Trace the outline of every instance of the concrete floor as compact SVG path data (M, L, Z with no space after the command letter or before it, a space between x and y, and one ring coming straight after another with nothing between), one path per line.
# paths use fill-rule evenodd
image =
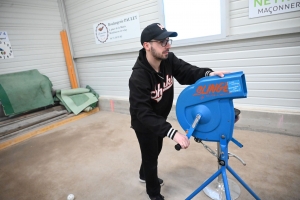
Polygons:
M130 115L102 111L82 119L65 125L0 151L0 200L65 200L70 193L74 194L76 200L104 200L108 199L125 200L129 199L140 200L147 199L145 184L138 182L138 170L140 163L140 155L138 143L134 131L130 128ZM245 146L240 149L234 144L230 142L229 151L241 157L248 164L244 166L236 159L230 157L229 164L262 200L300 200L300 138L276 134L239 130L235 130L234 137ZM183 200L189 195L217 170L216 158L203 148L201 144L191 141L191 145L188 149L177 152L174 148L175 143L170 138L165 138L162 152L159 159L159 177L164 179L165 184L162 188L162 193L167 200ZM229 178L240 185L242 195L237 199L246 200L255 199L228 172ZM201 191L194 199L206 200L210 199ZM176 127L182 130L176 121L169 121ZM207 143L211 148L216 149L216 143Z

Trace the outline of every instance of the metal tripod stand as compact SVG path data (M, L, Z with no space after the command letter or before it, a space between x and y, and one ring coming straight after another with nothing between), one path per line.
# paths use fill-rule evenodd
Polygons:
M222 135L220 139L219 147L220 149L218 155L219 153L218 161L220 166L218 170L198 188L190 195L186 198L186 200L190 200L191 199L195 196L202 190L207 187L210 183L218 177L218 182L219 180L221 183L220 178L222 177L223 182L225 190L225 192L226 200L231 200L231 195L229 187L228 179L226 173L226 169L241 183L256 200L260 200L260 199L254 192L238 175L228 164L228 155L229 157L228 148L228 143L225 135ZM239 193L237 194L233 194L238 197ZM219 177L218 176L222 176L221 177Z
M222 175L219 175L218 178L213 181L207 186L203 189L203 191L206 195L212 199L217 200L224 200L226 199L225 194L225 190ZM232 200L234 200L238 198L240 194L241 193L240 188L233 180L229 179L228 178L228 182L230 190L230 195ZM205 148L216 157L219 158L221 154L220 145L218 141L217 146L217 154L206 145L202 143L204 147ZM242 165L246 165L246 163L240 158L234 154L228 152L228 156L230 157L234 157L236 158L244 164ZM218 162L218 169L222 168L221 167L221 166ZM197 141L196 138L195 141Z

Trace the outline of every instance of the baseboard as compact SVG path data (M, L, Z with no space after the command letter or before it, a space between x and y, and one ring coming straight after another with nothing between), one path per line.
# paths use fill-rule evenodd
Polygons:
M235 125L235 129L239 129L255 131L273 133L281 134L300 137L300 113L283 112L274 112L252 109L251 110L237 107L241 110L240 119ZM100 97L99 100L99 106L101 110L127 114L129 115L129 100L127 99L118 98ZM173 120L177 120L175 109L174 105L167 119Z

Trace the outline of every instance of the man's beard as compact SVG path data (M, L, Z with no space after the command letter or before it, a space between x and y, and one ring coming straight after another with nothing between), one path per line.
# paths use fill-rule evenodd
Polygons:
M166 60L168 58L168 54L164 57L161 53L161 55L158 53L157 52L151 45L151 53L154 58L158 60Z

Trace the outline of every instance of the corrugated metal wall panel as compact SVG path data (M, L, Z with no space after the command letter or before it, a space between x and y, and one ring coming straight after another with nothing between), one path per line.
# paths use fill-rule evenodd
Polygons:
M72 0L67 0L65 1L71 37L74 50L74 58L88 56L98 54L102 54L108 51L117 51L135 48L140 48L140 38L135 38L121 41L102 44L96 44L93 29L93 24L130 13L137 12L139 13L140 22L140 26L141 30L146 26L152 21L158 21L158 17L159 19L157 0L150 0L146 1L142 0L136 0L126 1L122 0L104 1L98 1L94 0L80 3L71 1Z
M202 67L209 67L215 70L244 71L246 76L248 91L248 99L235 100L236 105L254 108L291 110L300 112L300 33L270 36L256 38L254 33L253 38L179 47L173 48L172 51L179 57L192 64ZM128 87L128 79L141 47L138 38L112 43L97 45L96 46L92 32L92 25L97 22L132 12L138 12L140 16L141 31L148 24L159 21L158 6L158 1L146 1L142 0L128 1L95 1L83 2L67 0L66 4L70 25L70 29L76 57L77 56L76 62L80 80L81 86L89 85L95 89L101 96L109 96L113 98L119 98L128 99L129 90ZM248 1L240 0L242 1L231 1L230 9L230 14L231 34L244 34L253 32L279 29L285 27L291 28L300 26L299 22L294 23L299 17L299 13L295 12L259 18L252 20L248 19ZM175 80L175 103L179 93L187 86L181 86ZM121 53L118 51L127 48L135 49L134 51ZM106 51L117 51L117 53L108 55L102 54ZM118 6L113 6L115 2L119 2ZM109 10L101 9L101 5ZM92 12L87 13L83 10L88 10ZM87 9L81 10L81 6ZM271 25L275 23L277 27ZM88 9L92 7L92 11Z
M270 39L266 39L262 44L257 44L255 50L247 40L238 42L233 46L228 43L211 45L211 51L204 48L200 54L196 55L194 53L194 48L191 49L192 55L189 54L189 48L187 48L183 51L179 49L173 49L177 56L199 67L208 67L214 70L244 71L246 77L248 92L248 98L234 101L237 105L248 107L257 107L265 109L275 109L300 111L300 49L299 47L300 37L299 33L295 39L295 34L282 36L272 37ZM175 82L176 87L175 92L175 100L185 87ZM220 51L212 52L220 46ZM285 46L281 46L280 43Z
M254 18L249 18L249 0L231 0L230 5L230 31L229 35L236 35L240 34L253 33L263 31L268 31L272 30L299 27L300 25L300 11L286 13L269 16Z
M300 111L300 48L299 50L300 35L298 35L298 43L289 43L289 41L295 41L295 36L286 36L281 41L285 41L292 46L284 47L278 47L277 38L274 38L257 47L257 49L252 49L251 43L246 40L232 46L230 42L224 43L216 44L204 53L196 55L193 48L186 48L183 52L181 48L174 48L173 50L178 57L187 61L200 67L210 67L216 70L243 71L246 75L248 91L248 99L235 100L235 104L250 107L257 107L265 109L278 109ZM79 70L81 83L85 85L90 85L96 89L101 96L110 96L128 98L128 78L131 73L131 69L135 62L137 56L137 52L131 53L103 56L89 58L77 59L77 65ZM180 93L186 86L179 85L175 80L175 101ZM219 48L221 52L213 52Z
M57 0L49 0L45 1L35 0L2 0L0 3L0 27L1 31L7 31L12 47L14 55L14 58L10 59L0 60L0 74L4 74L9 73L34 69L38 69L43 74L49 77L53 84L53 89L61 89L70 88L70 85L65 60L60 35L60 31L63 29Z
M94 89L102 96L110 96L123 97L128 98L129 91L128 88L128 79L131 74L131 70L136 60L138 53L137 52L133 53L130 53L114 55L100 56L88 58L83 58L76 61L79 74L80 74L80 82L82 86L90 85Z
M231 28L231 35L241 34L252 33L263 31L266 31L280 29L285 29L293 27L299 27L300 23L300 14L299 17L291 19L280 20L276 21L268 22L264 22L253 24L244 25L236 26L237 27L233 26ZM298 25L299 26L294 26L294 25ZM232 20L233 22L235 21L233 20Z

